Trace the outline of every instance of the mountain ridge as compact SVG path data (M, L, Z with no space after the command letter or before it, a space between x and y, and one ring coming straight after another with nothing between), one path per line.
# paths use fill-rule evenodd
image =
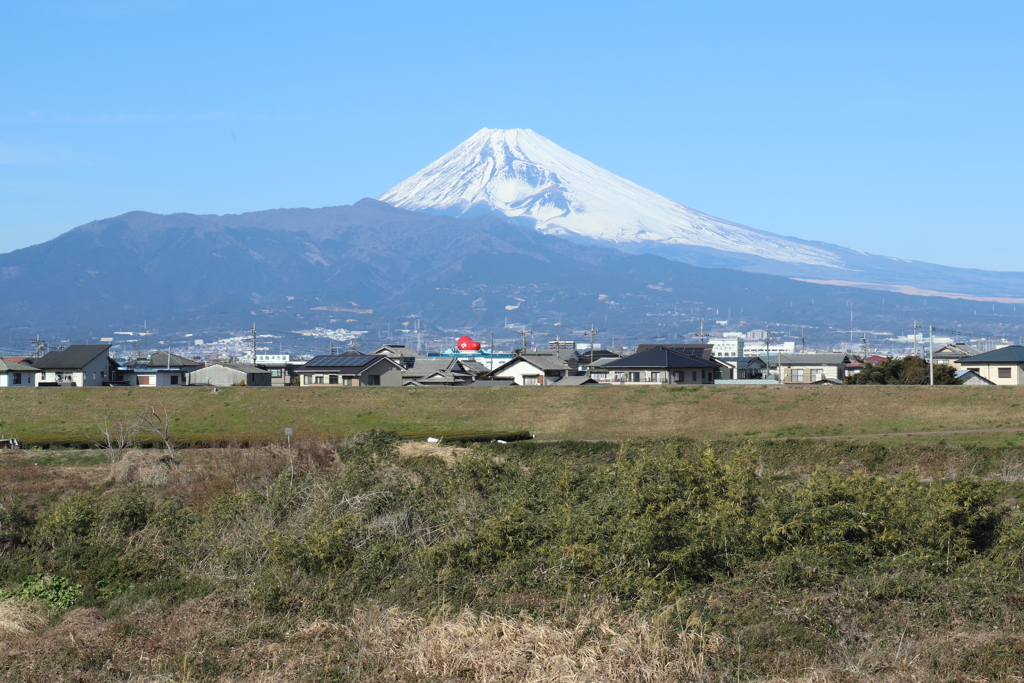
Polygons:
M369 198L352 205L319 209L281 209L224 216L134 212L82 225L44 244L0 255L0 279L6 296L0 299L2 328L26 337L50 330L130 329L146 320L153 327L239 331L256 323L282 331L341 324L351 329L395 327L418 317L428 329L499 330L509 315L536 330L582 329L594 321L609 332L648 340L692 334L696 320L733 309L743 325L760 326L766 321L848 330L848 299L858 300L858 324L867 329L902 329L926 311L938 322L951 326L971 318L975 329L1005 329L1008 306L996 306L978 317L970 302L957 302L805 283L774 276L692 266L651 255L632 255L606 246L582 245L492 216L462 218L406 211Z

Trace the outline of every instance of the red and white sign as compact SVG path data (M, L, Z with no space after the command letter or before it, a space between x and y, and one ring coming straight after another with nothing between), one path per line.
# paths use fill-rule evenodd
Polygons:
M473 340L468 336L462 336L457 341L457 348L461 351L479 351L481 348L481 344Z

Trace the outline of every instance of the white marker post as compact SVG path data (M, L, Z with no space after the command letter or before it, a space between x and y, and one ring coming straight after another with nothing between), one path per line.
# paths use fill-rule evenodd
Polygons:
M284 430L287 440L289 455L289 460L290 478L294 483L294 462L291 449L290 442L290 438L293 432L292 428L285 428Z

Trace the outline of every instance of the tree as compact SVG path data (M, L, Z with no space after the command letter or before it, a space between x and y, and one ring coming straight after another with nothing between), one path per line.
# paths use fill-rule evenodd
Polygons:
M888 358L877 365L868 367L856 374L847 377L844 383L851 384L925 385L930 383L929 365L926 360L917 356L907 356L903 358ZM961 383L955 378L955 371L951 365L936 365L934 370L935 384L952 385Z

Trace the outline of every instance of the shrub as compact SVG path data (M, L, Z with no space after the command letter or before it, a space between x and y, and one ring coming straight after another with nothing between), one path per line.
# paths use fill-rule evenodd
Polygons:
M32 575L21 583L16 589L5 592L0 591L0 600L14 597L29 600L39 600L45 602L50 608L63 611L71 608L82 593L82 586L63 577L49 574Z

